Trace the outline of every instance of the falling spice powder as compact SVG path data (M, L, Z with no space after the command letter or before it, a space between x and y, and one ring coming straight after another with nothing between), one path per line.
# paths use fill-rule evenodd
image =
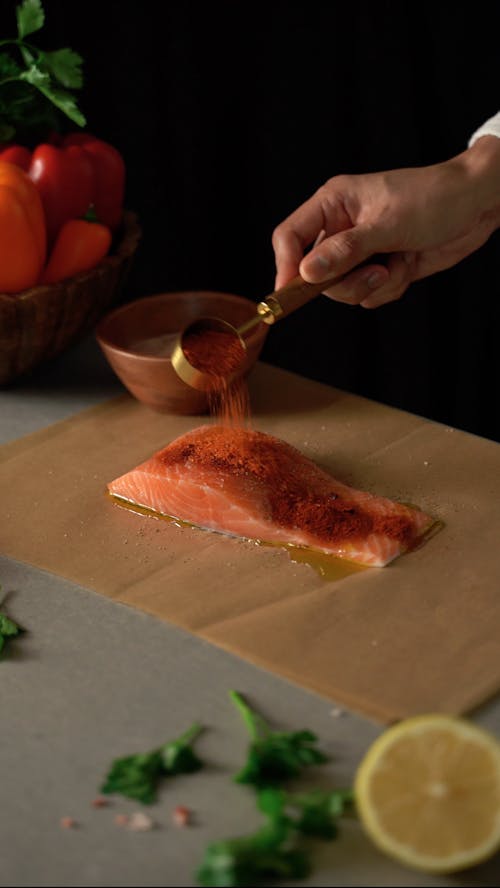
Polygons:
M223 425L243 426L250 421L250 409L248 388L244 375L233 377L244 363L246 358L245 348L238 337L229 331L208 329L188 331L183 340L182 348L187 359L192 366L209 377L210 384L208 392L210 414L216 416Z

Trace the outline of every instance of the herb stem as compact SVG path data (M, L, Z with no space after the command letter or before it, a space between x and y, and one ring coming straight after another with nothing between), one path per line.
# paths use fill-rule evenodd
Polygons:
M252 710L242 697L237 691L231 690L229 693L230 698L239 711L253 740L256 741L260 739L260 731L268 733L269 729L264 719Z
M184 745L189 745L203 730L203 726L198 723L194 723L191 727L178 738L178 743Z

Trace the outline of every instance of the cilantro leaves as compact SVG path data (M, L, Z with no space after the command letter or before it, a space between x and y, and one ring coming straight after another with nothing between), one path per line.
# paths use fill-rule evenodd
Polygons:
M42 28L45 20L45 14L40 0L25 0L16 8L17 38L0 40L0 141L6 141L30 131L49 131L58 127L58 114L62 113L79 126L85 126L86 119L78 107L76 99L72 91L81 89L83 84L82 57L71 49L67 48L51 51L41 50L24 39Z

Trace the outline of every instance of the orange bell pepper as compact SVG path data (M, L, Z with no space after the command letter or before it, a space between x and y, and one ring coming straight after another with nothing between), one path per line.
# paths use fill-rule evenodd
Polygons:
M46 231L44 213L40 196L35 185L21 168L11 163L0 161L0 292L14 294L33 287L38 281L46 259Z
M112 239L111 231L106 225L81 219L72 219L63 224L60 230L41 279L42 283L51 284L92 268L100 262L108 252Z

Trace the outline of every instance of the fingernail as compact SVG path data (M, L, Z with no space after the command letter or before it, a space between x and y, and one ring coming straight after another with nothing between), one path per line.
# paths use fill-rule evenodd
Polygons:
M383 281L385 276L382 272L378 271L373 271L367 279L367 284L370 289L376 289Z
M314 280L320 282L328 278L331 267L331 262L326 257L320 256L316 256L304 264L303 271L309 277L314 278Z

